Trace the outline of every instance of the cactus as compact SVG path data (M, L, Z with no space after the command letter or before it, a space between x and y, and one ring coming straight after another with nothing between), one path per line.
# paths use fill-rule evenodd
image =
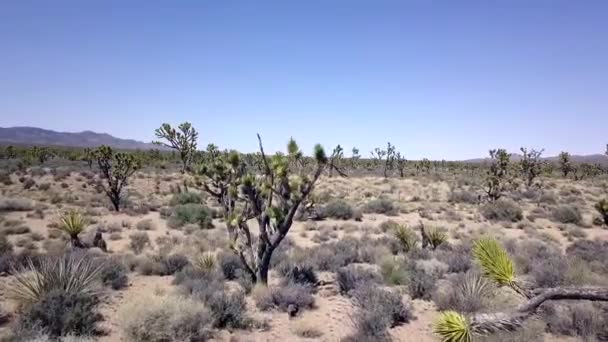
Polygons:
M94 153L100 170L103 176L106 180L107 184L104 188L105 193L108 196L116 211L120 211L120 205L122 201L122 191L127 184L130 177L141 167L141 163L133 154L121 153L115 153L109 146L100 146Z
M519 164L522 176L525 181L527 186L531 187L534 183L535 178L540 175L543 169L543 164L540 159L544 149L539 151L532 149L528 152L527 148L520 148L522 154L522 158Z
M166 140L169 144L159 141L153 141L154 144L166 146L179 152L182 163L182 172L186 172L191 162L197 146L198 133L194 127L188 122L184 122L178 126L178 130L172 128L170 124L164 122L155 132L157 138Z
M397 152L395 155L395 159L397 164L397 168L399 171L400 176L402 179L405 175L405 169L407 161L404 156L402 156L400 152Z
M329 157L320 145L316 145L313 152L314 167L312 173L306 173L303 165L305 159L293 138L289 141L286 155L278 153L271 157L266 157L260 136L258 135L262 172L258 174L251 172L243 160L242 156L236 152L209 154L209 160L204 162L198 171L196 184L215 199L221 207L228 231L231 250L238 255L244 267L254 283L259 282L265 285L268 281L268 273L272 254L288 233L298 210L308 197L321 174L333 163L340 149L336 148ZM258 237L254 239L247 223L249 219L257 219L259 230Z
M394 168L395 156L396 151L395 146L388 142L387 145L387 149L385 150L379 148L375 148L374 151L370 152L374 162L375 166L378 167L384 162L383 171L383 175L386 179L388 176L388 172Z
M52 157L52 154L48 147L41 147L33 146L29 152L29 155L31 159L36 160L41 164L43 164L49 159Z

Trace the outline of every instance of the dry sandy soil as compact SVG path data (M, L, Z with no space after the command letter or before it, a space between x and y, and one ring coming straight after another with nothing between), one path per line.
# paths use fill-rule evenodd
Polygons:
M330 219L312 222L295 222L289 234L291 241L297 246L304 248L314 247L324 240L330 243L349 236L368 239L392 235L381 230L380 225L389 219L414 228L422 222L425 226L444 229L448 234L448 244L459 244L461 240L482 235L495 236L503 240L537 240L560 247L564 252L570 244L579 239L608 240L608 228L593 223L596 214L592 205L606 194L605 181L589 180L577 182L555 178L544 180L544 192L553 196L541 203L534 197L510 195L523 211L523 220L516 222L492 221L481 216L478 204L449 202L451 189L474 189L479 180L466 181L464 176L439 177L420 176L402 179L371 177L349 178L323 178L314 191L321 204L340 198L357 210L373 199L384 198L393 202L396 211L390 215L364 212L361 221ZM2 198L30 199L35 210L2 212L0 227L30 227L27 233L7 235L17 253L26 248L44 253L66 248L67 240L53 228L59 214L70 207L84 211L91 222L82 237L83 241L90 241L94 232L102 226L110 254L115 255L132 255L128 236L138 230L138 223L144 221L152 244L143 251L140 258L159 253L181 253L189 257L205 249L203 240L211 236L221 239L226 232L220 219L214 219L215 228L201 233L197 227L171 228L161 213L183 181L179 173L138 172L129 186L129 208L120 213L109 210L106 198L95 190L96 176L86 172L73 172L62 179L54 179L52 175L32 176L37 185L26 190L15 174L11 175L14 185L1 185ZM319 277L328 281L314 294L315 308L303 311L294 319L279 310L259 311L251 296L247 297L247 311L254 319L267 322L268 327L245 330L220 330L213 339L225 341L339 341L354 331L353 313L357 310L349 297L339 294L333 272L319 272ZM178 292L172 276L142 275L136 269L129 274L128 286L120 290L105 289L101 311L105 320L101 324L107 333L100 341L128 341L121 328L120 311L131 300L158 296L171 296ZM432 325L439 312L433 300L411 299L414 320L390 329L390 336L396 341L439 341L432 331ZM559 223L550 214L552 209L561 205L577 206L583 219L577 224ZM545 341L577 341L580 337L551 335L542 331L542 324L531 320L530 324L540 325ZM5 310L15 310L16 304L0 288L0 300ZM321 334L311 339L299 336L297 329L311 326ZM272 286L278 284L280 277L273 269L270 277ZM10 323L0 328L0 333L9 334ZM11 276L0 277L3 285L12 282ZM403 290L403 300L410 301L407 291ZM152 210L141 208L143 202Z

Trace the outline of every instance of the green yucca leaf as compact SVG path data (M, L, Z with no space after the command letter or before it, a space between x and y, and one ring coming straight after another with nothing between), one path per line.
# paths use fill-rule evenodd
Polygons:
M427 231L427 235L429 239L433 249L435 249L440 245L447 241L447 234L437 228L432 228Z
M439 318L435 324L434 329L434 333L440 336L443 342L471 342L471 335L470 326L466 318L462 314L449 310L441 313Z
M76 211L70 211L60 216L59 221L59 228L70 235L71 237L75 237L83 231L86 225L86 220L84 216L80 213Z
M200 254L195 257L192 262L195 269L202 272L206 272L210 271L215 268L216 262L216 258L214 254L210 252L206 252L201 254Z
M416 248L418 241L415 233L409 229L404 225L396 225L394 235L399 241L402 245L406 253Z
M48 257L42 258L38 264L34 264L31 259L27 259L27 265L12 270L15 280L8 288L11 297L24 304L30 304L39 300L47 294L53 291L60 291L67 294L90 293L93 289L93 285L98 278L105 264L86 256L75 256L67 254L62 257Z
M485 276L500 285L513 286L515 283L515 275L513 263L505 249L494 239L481 239L474 242L473 254L482 269Z

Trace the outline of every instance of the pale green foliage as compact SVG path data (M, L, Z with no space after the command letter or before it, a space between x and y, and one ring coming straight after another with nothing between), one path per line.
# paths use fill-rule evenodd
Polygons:
M156 144L165 146L176 150L180 153L180 157L182 161L182 172L185 172L191 162L197 146L198 133L194 127L188 122L184 122L178 126L177 130L167 123L163 123L160 128L156 129L155 134L157 138L166 140L169 144L158 141L153 142Z
M395 228L394 234L397 239L401 244L405 252L408 252L416 248L418 242L416 234L410 229L404 225L396 225Z
M24 304L30 304L36 302L45 295L53 291L59 291L66 294L72 295L93 292L93 285L98 280L100 273L105 265L86 256L65 255L57 258L51 257L45 257L39 263L35 264L29 258L26 265L12 270L14 277L14 282L10 283L9 288L9 292L13 298Z
M213 270L216 266L217 262L214 254L209 252L205 252L197 255L193 258L192 263L195 269L202 272L207 272Z
M432 228L427 231L427 235L432 249L435 249L442 244L447 241L447 234L441 230L437 228Z
M608 225L608 199L603 199L594 205L595 208L602 216L606 225Z
M436 322L434 328L434 332L440 336L443 342L471 342L471 335L470 326L465 316L454 311L449 310L441 313L439 318Z
M80 213L76 211L68 211L60 216L59 221L59 229L67 233L72 238L76 237L82 232L83 232L87 222L84 216Z
M515 281L515 274L513 264L505 249L494 239L481 239L474 242L473 254L480 266L485 276L497 283L497 284L505 286L511 286Z

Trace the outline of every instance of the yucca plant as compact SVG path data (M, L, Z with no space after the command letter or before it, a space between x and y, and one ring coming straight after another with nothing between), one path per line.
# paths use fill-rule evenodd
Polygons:
M602 216L605 224L608 225L608 199L603 199L596 203L595 208Z
M86 294L92 292L94 283L99 277L101 272L105 266L105 264L83 255L77 256L67 254L61 257L45 257L41 259L39 263L35 263L30 259L28 259L26 265L22 265L17 268L12 269L15 281L8 286L8 290L12 297L20 303L26 305L34 303L38 301L50 292L57 291L69 295Z
M69 211L62 214L59 219L59 229L63 231L69 235L71 242L73 247L84 248L84 246L79 238L79 234L83 232L86 226L87 222L84 216L80 213L76 211Z
M447 241L447 234L437 228L432 228L427 231L427 235L429 239L429 242L433 250L434 250L439 246L445 242Z
M396 225L395 228L394 234L397 239L401 244L405 252L408 252L416 248L418 241L415 233L406 226L404 225Z
M216 258L214 254L210 252L206 252L197 255L193 258L192 263L195 269L202 272L206 272L210 271L214 269L216 265Z
M529 297L529 295L521 286L516 277L513 263L505 249L501 246L497 240L489 238L478 240L474 243L473 254L480 266L485 276L496 283L500 286L507 286L511 288L519 294L525 297Z
M441 312L439 319L435 323L433 331L440 336L443 342L470 342L472 333L471 334L470 324L465 316L452 310Z

